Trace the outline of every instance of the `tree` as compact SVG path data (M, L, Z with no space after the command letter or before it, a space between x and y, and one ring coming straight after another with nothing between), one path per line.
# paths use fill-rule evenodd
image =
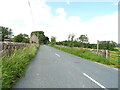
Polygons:
M32 33L31 31L31 36L34 35L38 36L39 38L39 35L43 35L44 37L44 32L42 31L33 31Z
M5 39L10 39L10 38L12 35L13 34L12 29L10 29L6 27L0 26L0 28L1 36L0 36L2 39L3 42L4 40Z
M71 33L73 34L69 34L68 37L68 41L73 41L75 36L75 34Z
M49 42L49 39L46 35L43 41L45 45L47 43Z
M80 42L83 43L88 43L88 39L87 35L81 35L79 38Z
M56 42L56 37L52 36L51 37L51 42L55 42L54 43Z
M117 43L113 41L100 41L99 44L99 49L111 50L115 50L114 49L117 45Z
M20 34L18 35L13 38L14 42L20 42L25 43L29 43L29 38L27 34Z
M39 41L39 43L44 43L45 45L48 41L49 43L49 38L46 36L45 36L43 31L33 31L32 33L31 31L31 36L34 35L36 35L38 37Z
M69 44L70 47L73 47L74 45L74 41L73 43L75 35L76 34L71 33L73 34L69 34L68 37L68 41L70 41Z

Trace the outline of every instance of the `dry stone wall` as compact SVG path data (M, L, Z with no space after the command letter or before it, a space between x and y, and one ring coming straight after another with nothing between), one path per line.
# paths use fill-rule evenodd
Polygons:
M89 49L89 51L91 51L93 53L100 55L105 58L108 59L109 57L109 50L101 50L93 49Z
M29 44L25 43L14 43L12 42L8 43L0 42L0 56L9 55L14 51L19 49L22 48L26 47L32 45L28 43Z

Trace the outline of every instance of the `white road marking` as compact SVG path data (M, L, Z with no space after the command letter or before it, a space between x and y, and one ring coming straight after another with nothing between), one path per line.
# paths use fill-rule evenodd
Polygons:
M84 75L92 81L98 85L102 88L107 88L106 87L102 85L95 80L93 79L85 73L82 74ZM106 90L107 90L108 89L106 89Z
M60 57L61 56L55 53L56 56Z

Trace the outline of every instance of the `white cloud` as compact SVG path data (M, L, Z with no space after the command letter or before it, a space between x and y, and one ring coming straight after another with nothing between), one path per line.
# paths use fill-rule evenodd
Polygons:
M54 18L57 19L52 21L55 23L50 24L54 27L49 27L52 29L49 31L54 31L50 33L52 34L53 32L53 35L57 36L57 40L60 41L58 40L63 40L67 39L67 37L69 33L73 33L78 37L82 34L87 34L89 38L90 42L95 43L98 41L96 40L112 40L118 42L118 21L117 12L115 13L110 15L100 16L102 17L97 17L89 21L85 22L81 22L80 17L74 16L70 17L66 19L65 17L58 17Z
M51 12L51 7L45 4L45 2L41 0L29 0L31 3L32 10L35 23L35 26L33 23L31 14L29 6L27 0L0 0L0 12L1 10L0 19L0 25L12 28L15 34L24 33L30 34L31 32L36 30L40 30L44 31L47 36L49 36L49 39L51 36L55 36L57 37L57 41L66 40L69 34L72 33L73 33L78 37L82 34L87 34L89 38L90 42L95 43L98 41L96 40L112 40L117 42L118 40L118 21L117 12L110 15L100 16L102 17L97 17L89 21L83 22L81 22L81 18L77 16L75 16L67 17L67 14L64 8L60 8L56 9L56 13L58 13L58 16L53 16Z
M56 13L60 14L60 16L64 16L62 17L66 16L66 11L65 13L64 8L58 8L57 10L56 8Z
M70 1L67 1L67 5L71 4L70 3Z
M113 5L118 6L119 2L118 0L117 2L113 2Z

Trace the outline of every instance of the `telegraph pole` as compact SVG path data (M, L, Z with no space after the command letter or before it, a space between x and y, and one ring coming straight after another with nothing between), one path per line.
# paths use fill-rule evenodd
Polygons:
M31 14L33 23L35 27L35 22L33 14L31 5L29 0L28 1L28 5L30 9Z

